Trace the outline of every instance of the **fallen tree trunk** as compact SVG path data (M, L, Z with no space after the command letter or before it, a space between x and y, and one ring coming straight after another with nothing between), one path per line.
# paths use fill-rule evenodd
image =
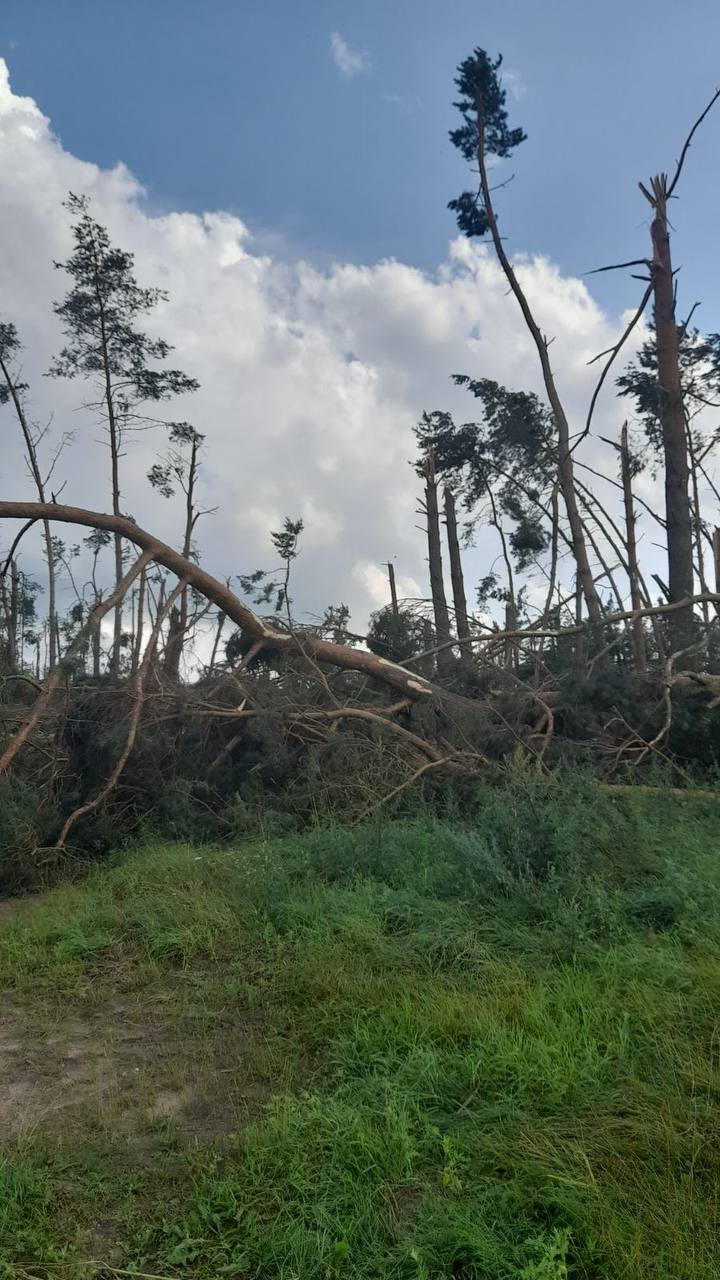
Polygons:
M92 511L63 504L28 502L0 502L0 519L42 519L106 530L119 535L151 554L153 560L196 589L216 605L255 642L276 653L302 652L314 661L367 675L414 700L447 694L423 677L373 653L336 644L306 635L300 637L269 627L223 583L139 526L130 517Z

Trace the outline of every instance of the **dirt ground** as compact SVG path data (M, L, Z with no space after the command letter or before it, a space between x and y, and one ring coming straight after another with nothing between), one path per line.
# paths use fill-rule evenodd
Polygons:
M211 1018L204 1017L201 992L195 1004L192 990L185 990L182 972L169 983L165 974L161 992L110 989L106 975L73 998L46 996L38 1003L4 993L0 998L0 1147L40 1138L71 1140L77 1136L92 1140L102 1133L114 1141L124 1140L139 1160L144 1150L150 1152L169 1130L185 1141L205 1143L239 1130L260 1110L270 1091L258 1066L264 1035L263 1016L255 1011L215 1010ZM0 931L9 917L26 908L27 900L0 903Z

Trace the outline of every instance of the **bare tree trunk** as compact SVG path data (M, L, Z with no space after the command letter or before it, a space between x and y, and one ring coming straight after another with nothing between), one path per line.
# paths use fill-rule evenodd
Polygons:
M0 658L4 660L11 668L13 664L10 662L11 654L10 623L10 602L6 584L5 576L0 576L0 603L2 606L2 621L1 625L5 632L6 639L4 651L0 649Z
M399 611L396 584L394 567L391 562L387 562L388 575L391 597L391 608L393 617L397 618L399 615Z
M180 665L188 623L188 591L185 587L180 596L179 606L172 609L170 613L170 621L164 657L164 670L169 677L175 680L179 679ZM189 466L186 496L186 518L182 553L185 558L189 557L192 544L192 534L195 522L194 499L194 491L197 472L198 441L193 441Z
M583 595L579 572L576 572L575 609L575 625L578 629L582 627ZM579 631L575 647L575 662L577 670L583 670L586 660L586 651L585 638L581 631Z
M429 618L422 618L423 649L427 655L418 666L418 670L426 679L431 679L433 674L433 659L432 652L435 642L432 625Z
M100 627L98 626L93 630L92 639L92 670L94 678L99 679L101 672L101 640ZM102 591L98 591L95 597L94 607L98 608L102 602Z
M640 581L636 536L636 518L634 508L632 488L632 476L627 423L622 426L620 455L621 463L621 477L623 489L626 534L625 539L627 554L632 611L641 610L643 603ZM645 672L647 665L647 657L643 624L641 618L635 618L632 623L632 643L635 670L639 673Z
M713 551L715 579L715 591L720 593L720 528L716 527L713 532Z
M512 562L506 537L500 521L494 494L491 483L487 483L486 487L492 513L492 522L498 533L501 544L502 554L506 569L508 589L505 614L506 618L506 630L515 630L517 619L517 609ZM505 665L509 670L513 664L513 657L515 649L512 639L508 638L505 647Z
M134 638L131 665L131 670L133 674L137 673L140 664L143 644L144 616L144 610L146 590L146 571L144 567L140 576L138 590L137 621Z
M557 573L559 529L559 509L558 496L559 480L554 484L551 496L552 529L551 538L551 559L546 600L542 616L543 625L547 625L552 607L552 600L555 588Z
M212 672L215 666L222 633L226 619L226 614L220 610L217 616L217 623L208 670Z
M9 654L11 669L22 664L22 651L18 649L19 587L20 577L16 561L13 558L10 568L10 578L11 582L10 589L9 628Z
M689 462L689 473L692 490L692 519L695 541L698 574L701 594L705 594L708 590L708 586L705 573L705 557L703 543L703 529L698 478L698 468L690 421L685 413L686 436ZM704 625L708 627L710 620L709 607L706 601L702 607Z
M450 487L444 486L444 506L451 577L457 633L460 641L465 643L461 645L461 653L471 653L470 632L461 555L457 530L457 521L455 499Z
M446 645L452 639L444 585L438 505L437 482L431 453L428 453L425 465L426 486L425 491L425 510L427 525L428 553L431 595L435 621L436 646ZM443 648L438 651L437 660L438 671L446 672L452 667L452 656L449 648Z
M121 443L120 430L115 404L107 339L104 302L100 288L96 285L96 293L100 317L104 391L110 441L111 463L111 484L112 510L114 515L120 516L119 460ZM117 675L119 671L122 640L123 600L119 596L114 615L113 640L108 668L111 675ZM122 548L122 536L116 532L114 536L115 582L116 589L123 577Z
M549 359L548 344L537 323L507 255L500 235L492 203L485 158L485 124L482 97L477 98L478 162L483 200L495 251L509 285L520 307L523 317L537 349L545 387L557 431L559 483L565 505L575 561L590 621L598 625L602 620L602 611L589 560L575 490L573 457L570 442L570 430L566 414L558 393Z
M668 552L668 600L673 604L692 596L694 587L692 522L688 490L689 477L685 418L680 373L673 276L667 213L667 175L661 174L651 180L649 192L641 183L641 189L654 210L651 232L653 256L650 268L653 286L657 365L659 416L662 430L665 472L665 506ZM689 646L693 638L693 610L689 607L672 615L669 624L674 650Z
M514 597L510 597L506 602L505 613L505 625L506 631L511 632L515 631L517 627L517 611ZM509 670L517 666L517 647L511 636L508 636L505 643L505 649L504 666Z
M45 486L39 466L36 445L18 390L4 361L0 357L0 370L7 386L24 440L28 462L35 484L40 502L45 502ZM56 585L55 562L51 532L49 520L43 520L43 529L48 569L48 605L49 639L48 667L51 671L59 658L59 637L56 601Z

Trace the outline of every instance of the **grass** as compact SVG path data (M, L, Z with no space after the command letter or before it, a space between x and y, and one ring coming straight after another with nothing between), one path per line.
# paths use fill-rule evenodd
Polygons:
M69 1131L40 1117L20 1141L8 1141L0 1166L0 1276L88 1276L92 1258L120 1271L189 1278L482 1280L716 1280L720 1272L720 848L720 805L652 796L611 797L581 780L550 790L521 777L504 791L479 791L473 812L315 831L229 849L152 845L141 848L19 913L0 932L0 975L16 1019L45 1045L67 1024L110 1042L116 1022L140 1021L138 1079L115 1112L109 1101L101 1117L82 1092ZM189 1135L180 1107L159 1118L147 1105L162 1048L165 1092L209 1086L200 1122Z

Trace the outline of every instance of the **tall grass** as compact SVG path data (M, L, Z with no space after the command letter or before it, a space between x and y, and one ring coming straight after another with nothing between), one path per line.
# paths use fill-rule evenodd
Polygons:
M259 1121L213 1148L174 1150L171 1174L162 1157L121 1195L117 1238L123 1269L183 1277L380 1278L491 1280L715 1280L720 1273L719 1214L720 806L667 798L613 797L582 781L552 789L522 777L504 791L479 790L473 813L369 824L349 831L331 827L232 849L146 846L19 917L0 936L0 974L17 999L99 1000L120 981L162 988L172 1000L180 973L206 1008L238 1020L259 1009L266 1021L265 1062L270 1077L282 1082ZM0 1209L0 1257L9 1268L29 1265L28 1221L39 1257L63 1251L63 1275L82 1272L83 1244L72 1224L91 1218L100 1167L107 1200L113 1199L113 1160L91 1132L80 1136L68 1215L68 1182L44 1152L7 1153L5 1216Z

